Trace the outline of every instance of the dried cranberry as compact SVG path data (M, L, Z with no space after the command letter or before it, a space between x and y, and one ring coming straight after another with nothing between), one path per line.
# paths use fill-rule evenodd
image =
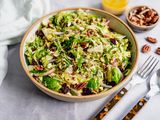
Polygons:
M62 93L67 94L65 93L69 92L70 89L69 88L66 83L64 83L61 88L62 89L60 89Z
M89 95L93 94L92 91L88 88L83 88L82 96L83 95Z
M39 66L40 65L42 65L44 64L40 61L38 61Z
M43 30L37 30L35 34L40 37L43 38L44 34L42 31Z
M53 47L49 49L53 52L57 51L56 50L56 49L57 48Z
M70 53L67 55L71 58L75 58L73 54L71 53Z
M113 81L108 84L111 85L113 87L117 84Z
M115 38L111 38L110 40L115 46L117 43L117 42Z
M32 65L37 65L37 63L33 58L32 61Z

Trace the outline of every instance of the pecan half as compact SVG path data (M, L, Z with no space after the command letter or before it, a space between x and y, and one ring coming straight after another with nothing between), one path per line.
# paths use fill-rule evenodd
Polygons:
M142 52L145 53L150 52L151 48L149 45L145 44L142 48Z
M146 40L151 43L157 43L157 39L152 37L147 37Z
M158 47L156 51L157 54L160 55L160 47Z
M85 88L87 84L87 82L83 82L75 85L75 89L79 90Z

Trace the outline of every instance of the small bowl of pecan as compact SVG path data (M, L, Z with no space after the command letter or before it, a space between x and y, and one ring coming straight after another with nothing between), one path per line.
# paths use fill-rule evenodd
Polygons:
M133 7L128 10L127 10L126 14L126 18L129 25L135 32L142 32L153 29L158 23L159 21L159 13L154 9L147 6L135 6L137 7Z

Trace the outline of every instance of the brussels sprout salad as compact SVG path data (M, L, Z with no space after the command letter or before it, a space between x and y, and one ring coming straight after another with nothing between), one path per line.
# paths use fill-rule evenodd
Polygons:
M106 18L97 16L92 14L85 10L77 10L73 11L63 11L56 14L49 18L48 22L43 21L33 36L26 42L24 55L25 57L27 66L30 73L34 79L42 84L46 87L54 91L65 94L76 96L96 94L110 89L121 81L130 73L131 65L131 49L129 41L126 36L118 33L112 30L109 26L109 22Z

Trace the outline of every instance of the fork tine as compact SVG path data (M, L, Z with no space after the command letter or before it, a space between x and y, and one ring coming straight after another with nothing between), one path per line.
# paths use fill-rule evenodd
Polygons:
M140 74L148 65L152 60L154 57L152 56L153 57L149 56L142 66L141 65L141 69L140 67L137 73Z
M155 63L157 59L153 57L152 61L150 61L150 62L144 69L140 74L140 76L142 76L143 77L145 73L149 70L150 70L150 69Z
M159 62L160 61L156 59L157 62L154 62L155 64L151 66L151 68L142 76L145 78L151 73L152 73L155 68Z

